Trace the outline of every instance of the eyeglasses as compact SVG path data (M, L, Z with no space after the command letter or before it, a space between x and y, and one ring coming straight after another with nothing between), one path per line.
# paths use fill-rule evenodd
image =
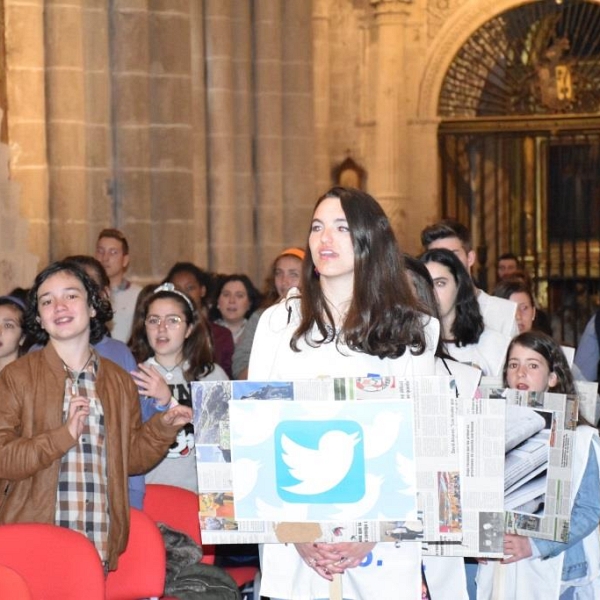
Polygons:
M157 329L161 326L162 322L166 328L170 330L176 329L180 327L183 321L182 317L175 315L168 315L164 317L160 317L155 315L153 315L146 318L145 322L146 326L150 329Z

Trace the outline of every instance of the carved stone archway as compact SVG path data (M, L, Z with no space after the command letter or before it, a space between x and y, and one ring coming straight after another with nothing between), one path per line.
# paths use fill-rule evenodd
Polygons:
M598 48L589 35L600 21L600 3L596 0L581 0L562 6L552 2L498 3L483 2L475 6L465 6L447 21L428 57L419 90L420 123L429 123L430 158L440 167L441 181L435 217L452 216L470 226L478 253L477 275L482 286L495 283L495 261L502 252L514 252L527 267L546 306L561 319L556 334L563 342L574 344L600 294L597 283L600 266L600 230L593 218L598 212L600 181L597 175L600 132L598 85L600 66Z
M486 22L496 16L510 9L528 3L512 0L484 0L480 2L466 3L451 16L441 29L437 41L430 49L419 88L418 117L422 119L438 119L438 100L444 78L455 56L470 37Z

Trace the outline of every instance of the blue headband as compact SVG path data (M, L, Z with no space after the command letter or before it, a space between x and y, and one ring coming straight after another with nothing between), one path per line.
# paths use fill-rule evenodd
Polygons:
M15 296L10 295L6 295L4 296L0 296L0 300L7 301L8 301L13 304L20 308L24 313L26 309L26 306L24 302L20 299Z

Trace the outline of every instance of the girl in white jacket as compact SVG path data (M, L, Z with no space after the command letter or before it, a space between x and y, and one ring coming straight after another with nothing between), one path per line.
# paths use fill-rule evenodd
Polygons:
M370 375L408 377L434 374L434 353L439 333L439 321L421 314L408 282L399 249L387 217L377 202L362 191L338 187L331 190L319 199L313 213L302 277L302 296L290 292L287 299L266 310L258 325L250 358L249 379L262 381L328 377L357 377ZM272 598L301 599L329 598L329 583L336 573L342 574L343 597L351 600L401 597L410 600L421 598L421 560L419 543L407 543L398 548L392 543L358 543L316 544L309 543L293 545L270 544L263 547L261 594Z

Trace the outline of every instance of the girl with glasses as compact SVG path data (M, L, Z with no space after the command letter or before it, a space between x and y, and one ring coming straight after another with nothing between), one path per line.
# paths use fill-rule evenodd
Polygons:
M138 370L132 373L141 393L154 399L157 411L166 410L169 406L179 403L191 407L191 395L190 382L203 379L224 380L229 379L222 368L214 362L212 343L205 319L199 315L192 300L170 283L160 285L147 299L140 317L140 321L134 329L136 336L131 346L132 351L139 363ZM193 427L190 423L180 431L176 440L160 463L146 475L146 483L159 483L178 486L197 492L198 487L197 480Z

